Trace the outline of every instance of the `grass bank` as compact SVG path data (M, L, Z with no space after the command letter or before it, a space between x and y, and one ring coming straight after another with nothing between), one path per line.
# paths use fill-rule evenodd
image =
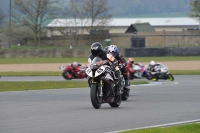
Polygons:
M10 82L8 81L4 82L0 82L0 92L13 91L17 91L32 90L36 90L53 89L70 88L81 88L88 87L88 85L87 81L71 81L67 80L69 81L40 81L26 82L22 81L18 82ZM146 84L148 84L148 82L144 81L131 81L131 85Z
M62 76L62 71L57 71L59 72L0 72L0 75L3 76ZM170 70L170 72L174 75L200 75L200 70Z
M200 124L198 123L194 123L190 124L177 126L164 127L158 128L151 128L138 130L134 130L122 132L123 133L200 133Z
M82 63L86 63L87 62L87 58L0 58L0 64L32 64L51 63L71 63L75 61ZM200 61L200 56L189 56L183 57L178 56L174 56L172 57L134 57L135 62L148 62L152 60L157 61L155 62L170 61ZM128 60L128 57L125 59Z

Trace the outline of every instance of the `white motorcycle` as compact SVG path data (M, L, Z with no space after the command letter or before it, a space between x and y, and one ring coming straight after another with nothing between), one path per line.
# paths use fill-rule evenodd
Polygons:
M120 106L121 102L121 96L120 92L117 96L117 91L121 88L117 88L118 86L113 78L114 76L115 78L114 73L111 69L110 66L106 65L106 64L101 58L97 57L96 57L92 60L91 64L85 71L88 77L88 83L90 87L90 94L91 102L93 106L95 109L99 109L103 103L107 103L112 107L116 107ZM108 86L107 82L103 80L105 77L111 81L114 82L114 88L115 94L114 101L111 101L109 96L110 92L110 88ZM108 73L110 74L105 74Z
M169 71L168 67L163 64L159 63L157 64L159 65L154 66L154 72L149 72L149 76L151 80L158 81L160 79L174 81L174 77L173 76Z

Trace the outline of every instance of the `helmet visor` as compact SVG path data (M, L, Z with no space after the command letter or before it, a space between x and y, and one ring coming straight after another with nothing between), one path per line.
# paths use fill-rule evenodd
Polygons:
M91 50L92 55L96 57L97 56L98 56L100 52L98 51L100 50L93 50L95 49Z

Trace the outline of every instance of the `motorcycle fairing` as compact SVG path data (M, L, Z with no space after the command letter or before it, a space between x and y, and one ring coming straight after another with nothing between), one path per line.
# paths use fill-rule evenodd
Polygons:
M106 73L105 79L108 80L109 79L113 81L114 81L112 76L108 73Z
M168 67L163 64L160 63L160 65L155 67L155 71L162 73L167 73L168 71Z
M95 73L95 77L99 76L100 75L105 71L105 67L103 66L101 66L101 67L97 69Z
M88 67L85 71L88 76L93 77L92 74L92 70L89 68Z

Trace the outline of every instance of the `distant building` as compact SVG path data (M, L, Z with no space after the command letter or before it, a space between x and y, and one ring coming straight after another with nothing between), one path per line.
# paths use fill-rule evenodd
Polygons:
M199 23L198 20L193 19L188 17L181 17L179 18L113 18L110 22L104 23L106 25L97 25L101 28L100 29L96 29L97 33L99 31L105 30L110 32L108 33L126 33L130 27L131 25L148 23L155 31L179 31L198 28ZM53 35L56 36L60 36L66 34L76 35L79 34L89 34L90 32L88 30L90 26L90 21L86 20L74 19L55 19L47 25L48 29L48 33L47 33L49 37ZM141 26L140 29L142 28Z
M127 29L125 33L130 33L145 32L155 32L155 31L154 27L149 24L150 23L138 23L134 24L131 24L129 28Z

